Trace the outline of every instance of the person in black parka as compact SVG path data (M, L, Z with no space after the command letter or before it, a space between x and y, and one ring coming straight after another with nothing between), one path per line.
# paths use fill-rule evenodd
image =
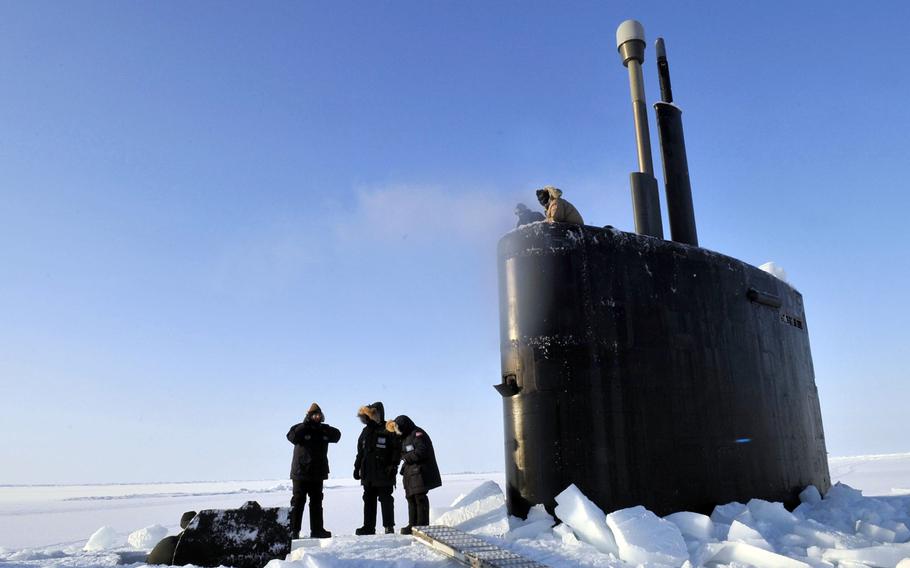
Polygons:
M401 436L401 458L402 462L401 473L409 509L409 524L401 529L401 534L410 534L413 526L429 526L429 501L427 495L429 491L442 485L441 477L431 439L424 430L416 426L408 416L402 415L387 423L387 430Z
M382 402L376 402L371 405L362 406L358 412L358 417L364 424L358 443L353 475L354 479L360 480L363 487L364 515L363 526L355 530L356 535L375 535L376 527L377 499L381 506L382 522L386 534L394 533L394 499L392 494L396 481L397 467L400 457L399 437L386 431L384 409Z
M293 539L299 538L302 521L303 510L308 496L310 501L310 538L329 538L332 534L325 530L323 524L323 482L329 476L328 451L328 444L338 442L341 435L339 430L323 423L324 416L318 404L312 403L304 421L291 427L287 434L288 441L294 444L294 449L290 477L293 483L293 495L291 501L291 531Z

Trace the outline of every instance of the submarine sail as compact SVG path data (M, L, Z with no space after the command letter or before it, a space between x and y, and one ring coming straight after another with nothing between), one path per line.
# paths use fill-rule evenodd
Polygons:
M498 246L502 377L496 388L503 400L507 494L510 513L523 517L534 504L544 504L552 513L555 496L573 483L606 512L640 504L660 515L685 510L709 513L718 504L757 498L797 505L799 492L811 483L824 493L830 486L826 449L802 295L792 286L752 265L698 246L680 117L674 108L658 108L659 122L669 116L670 123L660 128L667 178L673 241L662 240L656 186L650 166L650 146L640 113L645 101L633 84L633 104L641 169L631 179L637 234L606 228L540 222L520 227L503 236ZM616 35L623 62L638 67L644 56L644 31L625 21ZM638 69L630 69L630 78L640 81Z

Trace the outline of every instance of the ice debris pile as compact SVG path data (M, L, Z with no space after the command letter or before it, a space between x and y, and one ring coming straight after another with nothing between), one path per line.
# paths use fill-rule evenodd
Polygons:
M525 520L507 516L504 494L495 482L487 482L458 499L433 522L451 526L488 538L495 543L552 566L642 566L656 568L670 566L746 566L784 568L857 567L910 567L910 496L863 497L862 492L843 484L835 484L824 497L812 485L800 494L801 504L791 513L782 504L756 499L743 503L730 503L716 507L711 516L690 512L678 512L663 518L640 506L605 514L573 484L557 496L555 512L560 524L541 507L535 507Z
M808 487L800 496L801 504L791 513L781 504L754 499L746 503L731 503L716 507L711 516L688 512L675 513L662 519L642 507L635 507L614 512L606 516L575 487L571 486L557 497L556 513L579 540L632 565L656 566L718 566L723 565L769 567L855 567L862 566L893 567L901 563L910 568L910 500L907 496L863 497L861 492L838 483L823 498L815 487Z

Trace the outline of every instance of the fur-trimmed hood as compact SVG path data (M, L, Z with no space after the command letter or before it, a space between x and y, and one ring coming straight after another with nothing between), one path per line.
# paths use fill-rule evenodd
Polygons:
M546 187L536 190L538 200L545 209L546 213L545 217L548 223L568 223L572 224L583 225L584 221L581 215L573 205L561 197L563 193L560 189L553 186L544 186Z
M324 422L325 415L320 406L314 401L309 408L305 417L304 422L308 423L312 422L312 416L317 413L322 415Z
M558 188L548 185L541 189L546 191L549 195L552 201L553 200L560 198L563 192Z
M552 203L559 199L563 192L554 186L549 185L535 191L539 202L544 206L548 203ZM546 197L546 202L543 198Z
M417 428L413 421L407 415L401 415L392 420L387 422L386 429L390 432L395 433L401 436L407 436Z
M374 404L361 406L358 412L357 416L365 416L373 422L381 424L385 421L384 416L384 407L382 402L375 402Z

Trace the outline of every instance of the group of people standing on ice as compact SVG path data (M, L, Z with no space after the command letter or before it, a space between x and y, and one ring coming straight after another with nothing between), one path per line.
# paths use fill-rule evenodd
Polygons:
M376 534L377 501L381 507L382 523L385 534L393 533L395 524L393 491L396 484L397 474L401 474L409 511L408 525L401 529L401 534L411 534L411 527L429 525L429 490L442 486L441 477L430 437L405 414L389 421L385 420L384 407L381 401L359 407L357 415L364 426L358 440L353 476L363 485L364 525L355 531L358 536ZM325 416L317 403L310 406L304 421L291 427L287 435L288 441L294 444L291 472L293 491L291 502L291 526L292 538L299 538L304 507L309 499L310 538L329 538L332 534L324 528L323 513L323 483L329 476L328 445L340 441L341 434L339 430L325 423Z

